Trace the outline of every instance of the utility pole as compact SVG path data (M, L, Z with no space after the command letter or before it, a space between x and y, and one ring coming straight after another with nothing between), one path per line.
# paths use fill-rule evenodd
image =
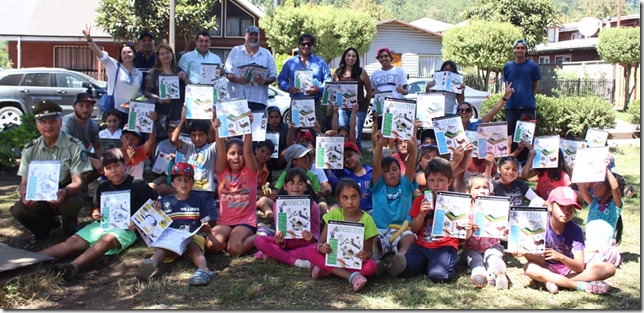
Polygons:
M615 26L620 27L621 15L621 0L617 0L618 5L617 14L617 25Z
M169 38L168 43L172 49L176 52L175 45L175 7L176 3L175 0L170 0L169 17Z

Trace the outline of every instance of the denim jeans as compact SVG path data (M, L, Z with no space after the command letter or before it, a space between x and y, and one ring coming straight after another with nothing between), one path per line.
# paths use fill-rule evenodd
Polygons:
M361 140L364 123L368 112L359 111L357 112L356 129L356 143L359 148L361 148ZM348 128L350 124L351 112L349 109L340 109L338 116L338 123L339 127L345 126Z

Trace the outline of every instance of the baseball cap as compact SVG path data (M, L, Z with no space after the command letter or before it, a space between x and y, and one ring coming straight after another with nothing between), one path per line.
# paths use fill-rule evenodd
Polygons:
M41 100L36 103L34 107L33 113L35 118L39 120L58 116L62 114L62 109L59 105L52 101L48 100Z
M547 201L550 203L556 202L557 204L565 206L571 205L576 207L574 208L581 210L581 206L577 202L577 195L575 191L571 188L566 186L561 186L556 188L551 191Z
M84 101L94 103L92 104L96 103L91 94L87 93L80 93L76 95L76 99L75 103L80 101Z
M141 138L141 133L138 131L129 130L127 126L128 125L124 125L123 129L122 130L122 134L129 133L134 135L138 137L139 138Z
M284 155L287 162L285 169L287 170L291 168L291 164L293 160L299 158L303 157L308 154L311 150L299 144L294 144L290 146L284 151L285 155Z
M514 40L513 47L513 48L516 47L517 44L521 44L525 45L526 48L528 48L528 45L526 40L524 39L519 39L515 41Z
M246 33L250 33L249 34L254 32L259 34L260 32L258 27L253 25L246 27Z
M358 153L360 153L360 150L356 144L352 142L345 142L344 145L345 152L347 149L352 150Z
M184 162L178 162L173 165L171 169L171 173L170 176L173 177L177 175L185 175L190 177L194 177L194 169L192 165L188 163Z
M306 139L313 143L314 140L312 134L307 130L303 130L299 132L296 137L296 142L300 142L301 139Z
M153 41L154 40L154 36L151 32L147 31L142 32L139 36L139 40L141 40L146 36L150 37Z

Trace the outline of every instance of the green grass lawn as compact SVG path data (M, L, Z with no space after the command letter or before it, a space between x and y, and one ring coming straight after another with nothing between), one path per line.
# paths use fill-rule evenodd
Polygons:
M207 257L210 268L220 271L214 282L203 288L188 287L186 281L195 270L193 265L182 259L161 267L162 271L153 276L151 282L139 282L134 277L139 260L151 256L152 250L139 243L118 256L108 258L82 272L78 280L64 283L57 277L44 271L32 276L15 279L4 286L0 295L0 308L81 309L104 309L149 308L161 304L178 309L315 309L319 310L328 309L576 309L641 310L640 274L640 147L627 146L614 149L618 171L638 189L636 197L626 199L623 211L624 235L619 249L623 254L624 262L615 275L606 281L615 288L608 294L600 296L577 291L563 290L554 296L544 290L528 287L529 279L523 276L521 267L524 259L515 259L507 253L505 259L508 264L512 288L502 291L487 288L476 290L462 266L455 283L447 284L433 284L423 276L409 279L371 278L361 293L354 293L347 281L332 277L317 281L311 280L309 271L285 266L272 261L254 260L252 256L234 258L224 254ZM0 227L18 229L8 213L8 206L17 198L13 195L0 199ZM584 209L578 216L582 228L588 212ZM0 241L7 242L7 230L0 230Z

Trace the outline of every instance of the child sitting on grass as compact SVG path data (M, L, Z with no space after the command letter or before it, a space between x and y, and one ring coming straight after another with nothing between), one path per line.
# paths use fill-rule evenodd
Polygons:
M166 196L155 202L155 209L164 211L172 220L170 227L188 232L194 232L198 227L208 236L210 240L214 240L209 223L199 221L207 217L211 220L216 220L217 216L208 216L209 207L214 206L214 202L191 192L194 181L194 170L191 164L181 162L173 165L170 173L176 194ZM203 235L198 233L193 236L184 253L198 268L194 274L188 281L188 285L206 285L213 279L214 273L208 269L207 263L204 255L205 245L205 239ZM150 277L161 262L170 263L179 256L173 252L162 248L156 248L154 253L150 258L141 261L137 275L139 279L146 280Z
M95 221L87 225L63 242L38 252L52 257L56 260L80 253L71 263L56 264L54 268L63 273L63 277L67 280L73 279L77 276L80 269L99 260L105 255L118 254L135 242L137 238L134 225L131 221L128 229L103 229L98 221L102 218L100 207L102 192L130 190L130 216L136 212L148 199L157 199L158 195L149 187L145 181L139 180L127 174L123 154L117 147L104 152L101 157L101 163L107 180L100 183L97 187L93 202L94 207L90 215Z

